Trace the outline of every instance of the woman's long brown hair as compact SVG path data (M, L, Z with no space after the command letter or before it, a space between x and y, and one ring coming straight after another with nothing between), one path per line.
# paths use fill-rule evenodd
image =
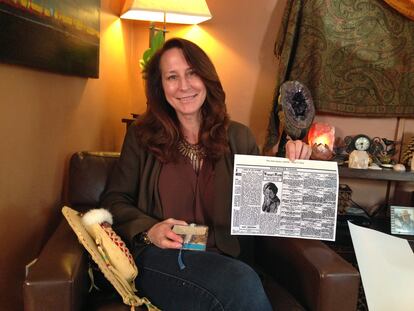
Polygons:
M163 46L151 59L144 71L145 89L147 100L147 109L144 115L139 118L137 135L140 142L148 151L154 154L160 161L166 162L177 157L177 144L182 136L178 119L175 111L167 101L163 90L161 77L160 60L166 51L173 48L180 48L187 62L201 79L205 85L207 93L205 101L201 107L202 121L199 134L199 142L205 149L208 158L215 162L221 156L229 150L226 132L229 120L225 104L225 94L214 66L205 52L198 46L190 41L179 38L174 38L165 42Z

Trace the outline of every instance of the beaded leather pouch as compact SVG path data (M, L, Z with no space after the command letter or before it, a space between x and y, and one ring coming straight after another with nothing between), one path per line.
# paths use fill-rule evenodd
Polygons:
M63 214L77 236L80 242L89 253L100 269L105 277L114 287L121 296L125 304L131 306L131 311L136 306L146 305L149 311L159 310L146 298L139 298L135 293L136 291L134 281L138 273L138 270L132 257L128 249L125 244L121 239L112 229L112 216L106 209L95 209L88 212L84 215L66 206L61 209Z

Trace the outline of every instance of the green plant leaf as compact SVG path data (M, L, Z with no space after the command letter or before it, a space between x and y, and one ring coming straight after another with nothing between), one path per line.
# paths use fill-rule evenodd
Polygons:
M142 71L145 67L146 65L146 64L143 59L140 59L139 61L139 65Z
M142 58L139 62L141 68L143 71L152 57L156 52L158 50L162 47L165 41L164 35L163 31L157 31L151 40L151 47L144 51Z
M154 52L152 48L147 49L145 52L144 50L143 56L142 58L145 63L147 63L150 59L153 56Z
M154 53L159 49L161 48L164 43L165 39L164 40L164 35L163 31L157 31L153 38L152 37L151 46L153 50L154 48Z

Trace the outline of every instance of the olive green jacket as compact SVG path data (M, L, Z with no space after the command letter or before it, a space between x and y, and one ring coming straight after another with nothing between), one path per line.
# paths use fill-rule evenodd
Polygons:
M114 228L123 239L130 243L137 234L148 229L156 223L163 219L163 211L158 190L158 181L162 165L153 154L146 152L138 142L136 133L138 124L134 123L129 126L124 142L120 158L115 166L110 178L107 189L101 200L101 206L108 209L114 215ZM239 123L231 121L228 130L228 139L231 152L220 159L215 165L214 190L214 217L213 222L216 245L224 253L234 256L238 256L240 248L237 238L230 235L232 188L234 154L248 154L257 155L259 151L254 138L249 128Z

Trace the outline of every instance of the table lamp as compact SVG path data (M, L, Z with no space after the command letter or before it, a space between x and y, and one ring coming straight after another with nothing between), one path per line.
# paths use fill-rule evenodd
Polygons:
M125 19L142 20L151 21L150 28L150 47L151 47L153 39L157 32L161 32L165 38L166 27L166 23L185 24L197 24L205 21L211 19L212 16L206 3L205 0L130 0L126 0L121 14L121 18ZM162 30L155 27L154 22L163 22L164 26Z
M317 160L330 160L333 156L333 149L335 137L335 128L328 124L314 122L311 126L308 133L308 142L312 149L312 153L311 158Z

